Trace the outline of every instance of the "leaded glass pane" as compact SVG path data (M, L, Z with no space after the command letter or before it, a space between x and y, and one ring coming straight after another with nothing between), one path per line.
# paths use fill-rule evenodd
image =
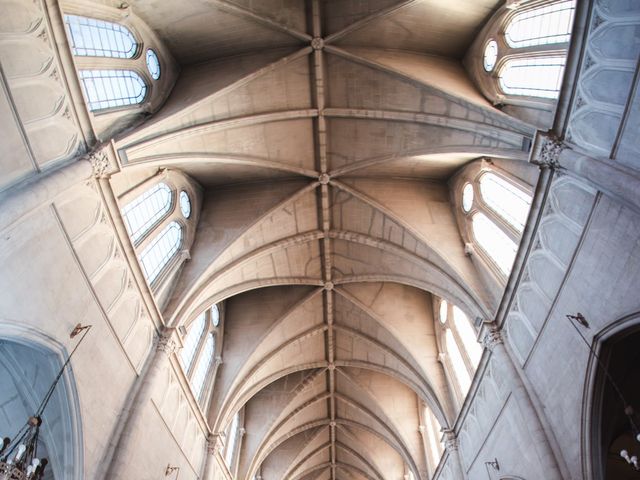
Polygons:
M194 371L191 383L194 394L197 399L200 399L214 357L215 347L215 336L211 332L208 336Z
M510 273L515 257L517 249L515 242L501 229L483 213L476 213L472 219L473 235L480 248L489 256L502 272L506 275Z
M526 222L531 202L531 196L518 188L506 180L492 173L485 173L480 178L479 184L483 201L494 211L520 232L522 231Z
M468 317L461 309L454 305L453 310L453 322L457 332L463 344L463 347L471 360L474 366L477 366L482 354L482 349L477 340L476 333Z
M181 352L181 360L185 371L188 372L194 360L197 348L201 338L205 332L206 324L205 314L203 313L191 324L189 331L184 342L183 348Z
M468 391L471 383L471 379L459 348L450 329L447 329L445 336L446 349L458 384L463 395Z
M128 70L80 70L79 74L87 99L90 111L93 111L142 103L146 97L147 87L144 81L136 72Z
M130 237L134 243L140 239L162 218L170 211L172 202L172 192L168 185L161 182L149 189L122 208L121 212Z
M69 34L69 39L74 55L120 58L134 58L138 49L138 44L132 32L125 27L116 23L74 15L64 15Z
M521 58L508 60L500 71L500 86L504 94L530 96L553 99L558 97L564 71L565 57L534 57L532 58Z
M570 38L575 6L572 0L557 3L525 11L514 16L505 31L506 40L508 45L514 48L569 42Z
M182 229L177 222L170 222L143 251L140 255L140 262L142 266L145 277L149 283L152 283L169 261L179 249L182 239Z

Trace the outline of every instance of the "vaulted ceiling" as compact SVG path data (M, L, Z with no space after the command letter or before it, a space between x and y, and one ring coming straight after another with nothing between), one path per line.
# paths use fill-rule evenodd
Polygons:
M185 0L178 2L132 0L133 10L159 34L183 68L165 107L141 127L116 141L125 172L133 175L160 167L182 169L205 188L195 243L165 309L165 320L172 325L187 321L213 303L226 300L223 363L218 373L208 419L212 430L222 431L234 413L244 406L246 428L237 478L249 480L260 470L263 480L298 479L303 480L402 479L410 470L416 478L426 478L427 466L420 431L422 403L427 403L443 426L452 425L457 410L439 361L434 328L432 294L446 298L473 316L489 317L495 308L494 297L465 252L452 209L447 180L467 162L484 155L522 161L531 128L493 108L477 91L459 61L498 0L236 0Z

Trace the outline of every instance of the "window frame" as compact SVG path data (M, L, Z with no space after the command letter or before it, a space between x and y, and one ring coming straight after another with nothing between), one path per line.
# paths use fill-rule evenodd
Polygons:
M77 13L65 12L63 15L63 22L65 26L68 41L72 55L76 57L127 60L134 60L140 57L143 50L143 43L135 30L131 26L119 21L111 19L98 18L94 16L89 16ZM130 35L133 41L134 47L133 53L128 56L126 52L122 55L101 55L82 53L77 52L78 48L75 44L76 37L73 34L71 26L73 24L69 20L73 18L87 21L87 25L79 22L74 23L78 26L117 32L126 36ZM83 50L92 50L105 52L110 51L118 51L116 50L108 50L101 45L102 48L88 48L82 47ZM105 26L93 25L88 24L92 21L105 24ZM106 25L111 25L117 27L109 29L105 28ZM102 42L102 35L98 35L98 36Z
M477 333L477 330L470 317L462 308L442 298L433 296L437 300L434 304L434 323L436 330L437 344L439 352L439 357L443 365L449 385L455 394L456 400L461 406L469 390L464 391L463 386L458 377L457 371L453 363L452 356L447 347L446 336L447 331L450 331L453 339L462 358L463 366L466 371L470 381L469 385L472 385L475 373L481 360L481 356L476 365L469 353L465 343L457 328L453 318L453 309L455 307L465 314L473 331ZM447 316L443 323L440 318L441 307L443 303L447 304Z
M151 83L146 79L146 75L133 65L129 68L92 68L90 67L78 69L78 77L87 108L90 114L96 115L130 109L143 108L145 104L149 101L152 95L152 90ZM114 99L108 99L93 101L90 99L90 95L87 89L86 80L105 78L126 78L124 74L132 74L140 80L143 86L142 97L138 100L127 103L120 103L116 105L110 105L98 108L93 108L91 103L118 102L126 98L134 99L138 97L118 97ZM96 72L107 73L112 76L92 76L85 77L84 74L91 74L91 72Z
M160 179L159 181L155 182L136 196L130 199L120 210L121 216L122 216L130 238L135 247L145 244L150 235L170 217L176 208L176 189L165 179ZM124 212L131 204L146 195L150 196L154 193L149 194L149 192L159 187L160 185L164 185L170 190L170 200L166 211L154 221L147 226L143 233L135 239L133 238L133 233L129 231L128 221ZM146 199L141 200L145 201Z
M495 175L504 181L510 184L516 189L531 197L530 209L533 198L533 188L521 180L507 173L498 167L494 166L489 159L483 159L480 168L470 176L464 175L460 180L455 191L456 199L455 203L460 212L461 226L465 241L474 246L470 252L479 258L500 285L504 285L511 272L505 274L488 252L482 247L476 238L472 222L475 215L481 213L487 217L516 244L516 255L519 248L519 243L524 231L520 232L489 205L485 200L480 189L480 180L483 175L490 173ZM470 183L473 185L474 195L472 206L467 213L462 206L462 198L464 186Z
M159 227L151 231L155 234L147 237L146 241L139 245L139 251L137 254L140 265L146 281L152 289L163 281L167 272L171 270L172 265L181 257L180 253L184 246L185 242L185 238L186 228L184 224L178 220L168 217L169 222L163 223L161 230ZM149 278L142 258L149 248L161 239L160 235L170 226L176 224L180 231L180 237L179 242L175 249L167 258L163 265L157 272L153 278Z
M566 60L572 36L575 19L575 0L573 6L573 11L568 41L516 47L510 45L506 35L507 29L516 18L529 12L563 3L568 0L531 0L518 5L515 9L503 7L503 13L496 21L492 27L478 44L477 59L474 63L474 69L478 76L483 93L496 105L504 104L549 110L555 106L563 87L566 70ZM559 78L559 87L558 94L552 98L541 96L508 93L501 86L501 75L508 60L542 58L546 57L560 57L564 59L563 71ZM487 71L484 66L484 56L485 48L492 40L496 41L498 48L498 56L494 67L491 71Z
M180 361L181 366L193 396L204 413L214 390L218 367L221 363L221 359L224 320L224 303L218 303L210 306L199 314L195 316L188 323L184 325L186 331L183 335L183 339L189 335L189 330L198 319L204 314L205 320L205 325L199 339L190 365L188 369L184 368L184 364ZM204 353L206 343L209 335L214 336L214 348L211 360L207 370L200 395L196 394L195 388L192 382L196 368ZM218 325L214 325L211 312L215 306L218 311L218 316L219 320Z

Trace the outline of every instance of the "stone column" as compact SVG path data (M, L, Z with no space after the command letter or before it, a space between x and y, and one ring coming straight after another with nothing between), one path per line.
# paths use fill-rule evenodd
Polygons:
M134 400L129 410L125 411L126 418L122 432L118 440L105 478L112 480L130 480L128 466L136 460L134 456L140 447L140 438L144 432L143 414L150 403L155 389L160 382L162 377L171 367L170 358L180 345L180 341L175 328L166 328L160 336L157 342L155 351L146 370L138 380L139 387Z
M555 455L548 440L541 422L519 372L505 345L501 331L492 324L485 324L484 328L486 332L483 338L483 345L491 351L491 361L500 367L500 371L507 385L511 386L511 391L522 415L523 422L533 438L532 448L540 460L541 469L545 472L545 480L563 480ZM499 455L496 455L499 462Z
M219 434L210 434L207 440L207 452L204 469L203 471L202 480L214 480L217 467L217 462L216 458L217 454L222 448L222 442Z
M552 134L548 133L537 132L531 152L530 163L538 165L542 168L552 168L560 171L564 170L591 183L604 192L626 204L636 210L640 210L640 190L636 187L640 181L640 177L636 171L619 163L607 159L595 158L576 150Z
M459 453L459 446L457 436L454 430L447 429L443 431L444 443L445 449L450 459L453 474L455 479L463 480L467 477L465 477Z

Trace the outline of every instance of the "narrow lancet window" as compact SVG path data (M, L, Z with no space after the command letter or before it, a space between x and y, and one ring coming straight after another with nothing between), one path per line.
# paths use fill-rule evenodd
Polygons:
M182 242L182 227L176 222L170 222L142 252L140 256L140 261L146 278L149 283L152 283L178 250Z
M147 86L142 78L136 72L128 70L80 70L79 73L87 99L90 111L94 111L130 105L140 104L144 101L147 91Z
M226 433L226 444L224 454L224 458L226 463L230 470L232 469L232 464L235 454L236 446L238 438L238 432L240 416L239 412L235 414L227 432Z
M172 192L168 185L161 182L152 187L129 203L121 210L130 238L134 243L141 239L159 220L168 214L172 206Z
M192 364L197 352L198 346L206 328L206 320L205 315L203 312L191 325L181 352L181 360L185 371L188 372Z
M74 15L65 15L65 21L68 29L69 39L74 55L81 56L93 56L130 59L134 57L138 50L138 43L135 37L129 29L116 23Z
M211 332L207 337L202 353L195 368L191 383L195 397L199 400L202 395L203 391L214 356L215 348L215 335Z

